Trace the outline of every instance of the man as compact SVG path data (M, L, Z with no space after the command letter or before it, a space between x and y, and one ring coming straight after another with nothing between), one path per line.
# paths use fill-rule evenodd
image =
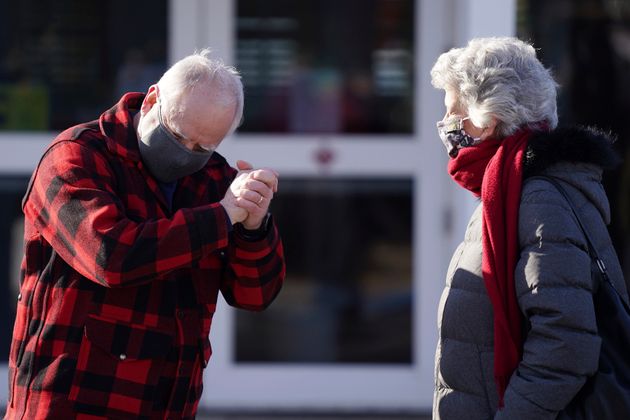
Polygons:
M266 169L254 170L248 163L239 161L235 170L214 149L239 125L243 109L243 87L235 70L208 58L206 50L176 62L146 94L128 93L98 120L63 131L48 147L33 174L22 205L25 216L25 253L22 265L22 280L9 363L9 396L6 419L187 418L194 418L202 389L202 375L211 353L208 336L219 290L230 305L251 310L263 310L279 292L285 273L282 245L268 208L278 183L276 172Z

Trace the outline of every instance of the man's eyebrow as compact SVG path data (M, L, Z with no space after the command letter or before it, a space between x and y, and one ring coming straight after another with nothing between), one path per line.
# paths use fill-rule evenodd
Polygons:
M172 133L174 135L180 139L189 140L185 135L184 135L177 129L173 126L173 122L171 121L167 121L168 125L168 128Z

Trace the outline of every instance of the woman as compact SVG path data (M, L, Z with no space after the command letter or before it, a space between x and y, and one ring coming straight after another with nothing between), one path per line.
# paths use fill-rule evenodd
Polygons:
M440 337L436 354L436 386L434 400L434 419L555 419L597 369L600 345L593 312L591 266L584 237L572 217L570 207L560 193L545 180L527 180L536 175L552 176L559 180L576 203L613 282L626 300L628 296L619 263L606 229L610 219L609 205L601 182L602 170L614 166L618 161L608 136L591 128L557 128L556 84L550 74L537 59L533 47L515 38L474 39L464 48L453 49L441 55L431 71L433 86L445 91L446 114L437 128L450 156L448 172L456 182L481 199L469 223L464 240L452 258L439 308Z

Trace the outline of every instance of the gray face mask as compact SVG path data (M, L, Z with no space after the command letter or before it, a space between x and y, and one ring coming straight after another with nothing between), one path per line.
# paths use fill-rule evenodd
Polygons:
M164 125L162 119L160 106L158 102L158 113L159 125L149 132L141 137L139 144L139 150L144 163L155 178L162 182L172 182L196 172L205 166L212 155L213 151L193 151L184 146Z

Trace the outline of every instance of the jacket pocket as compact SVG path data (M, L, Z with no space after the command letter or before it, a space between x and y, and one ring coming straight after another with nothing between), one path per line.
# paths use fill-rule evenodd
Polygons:
M69 399L74 402L76 411L95 415L130 416L149 415L152 408L152 397L162 373L166 357L173 346L174 330L170 328L149 328L143 325L133 324L90 315L86 320L84 336L81 343Z

